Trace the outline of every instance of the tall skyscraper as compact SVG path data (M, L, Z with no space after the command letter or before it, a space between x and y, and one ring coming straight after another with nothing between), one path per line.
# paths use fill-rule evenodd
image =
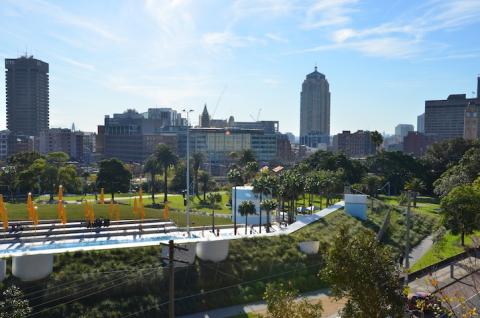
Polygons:
M12 132L18 134L34 136L39 136L40 132L49 129L49 65L42 61L33 58L33 56L23 56L16 59L5 59L6 77L6 98L7 120L7 128Z
M425 113L420 114L422 115L417 116L417 132L424 133L425 131Z
M330 127L330 97L329 84L325 77L325 75L317 71L317 67L315 67L314 72L307 75L302 85L301 98L300 123L300 143L308 146L308 140L311 140L313 135L317 136L316 140L323 136L325 143L329 143Z
M404 137L407 136L408 132L413 131L414 131L414 126L410 124L400 124L395 127L395 135L403 140Z

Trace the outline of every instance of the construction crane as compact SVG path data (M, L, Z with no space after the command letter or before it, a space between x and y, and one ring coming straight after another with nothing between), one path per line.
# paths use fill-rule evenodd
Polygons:
M259 108L256 119L254 118L252 114L249 114L249 115L252 119L254 121L258 122L259 120L260 115L262 110L262 108Z

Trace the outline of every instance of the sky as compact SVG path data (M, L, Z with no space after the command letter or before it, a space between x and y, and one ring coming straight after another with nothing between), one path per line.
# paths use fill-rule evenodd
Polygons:
M317 66L330 83L331 99L331 133L359 129L393 133L396 125L402 123L416 125L416 117L423 112L425 99L445 99L449 94L464 93L471 97L476 88L476 78L480 71L480 0L378 0L374 1L346 0L171 0L113 0L91 1L0 0L0 58L15 58L27 52L50 64L50 127L71 127L73 121L77 129L94 132L105 116L132 108L142 113L150 107L171 107L177 110L193 109L193 124L197 123L205 102L213 118L227 118L232 114L238 121L258 120L279 120L281 132L292 132L298 136L300 111L300 93L302 81ZM5 73L0 71L0 113L5 114ZM6 126L5 116L0 116L0 130Z

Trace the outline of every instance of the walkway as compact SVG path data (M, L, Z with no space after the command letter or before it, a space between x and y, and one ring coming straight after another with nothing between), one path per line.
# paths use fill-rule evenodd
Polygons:
M251 313L264 314L268 310L264 301L233 306L210 310L193 314L182 316L179 318L223 318L230 317L242 314ZM305 297L311 303L321 301L324 310L322 316L322 317L333 318L337 317L339 311L345 303L344 301L336 301L328 295L328 290L325 289L303 294L302 297Z

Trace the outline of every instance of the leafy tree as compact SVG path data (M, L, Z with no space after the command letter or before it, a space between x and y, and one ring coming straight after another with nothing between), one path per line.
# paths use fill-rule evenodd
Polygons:
M99 172L97 178L97 184L99 188L104 188L107 193L111 193L112 202L114 200L114 196L115 192L127 192L130 187L131 175L130 171L126 169L121 161L116 158L112 158L110 159L102 160L99 165Z
M198 181L202 184L203 197L204 202L206 199L206 194L209 189L210 181L210 175L205 171L201 170L198 175ZM198 183L197 186L198 188Z
M271 232L270 231L271 218L270 217L271 211L275 210L277 206L277 204L274 200L270 199L268 199L262 201L260 206L262 210L265 210L267 214L267 233Z
M345 298L347 302L342 312L342 317L369 318L403 317L404 312L403 293L398 270L391 252L387 247L383 246L377 241L373 232L366 229L361 229L355 234L346 227L342 226L332 241L326 257L326 266L322 271L322 275L330 285L333 296L337 299Z
M32 310L29 304L28 300L25 300L22 292L19 288L14 285L10 285L3 293L3 299L0 303L0 318L23 318L29 316Z
M35 152L21 152L11 156L7 159L7 163L10 165L15 166L17 172L20 172L25 170L29 168L32 163L36 160L45 157L40 154L41 153Z
M449 168L457 164L466 152L473 147L478 147L478 142L468 141L462 138L456 138L437 142L431 145L427 150L423 158L429 168L428 170L431 172L433 181L437 179Z
M465 235L471 234L476 230L480 229L480 192L474 187L470 185L457 186L445 196L441 201L441 208L443 215L443 223L446 228L451 230L453 234L461 234L461 243L464 247Z
M400 193L404 188L404 184L413 177L417 177L423 180L426 178L425 174L427 170L422 162L409 155L398 152L380 152L375 155L368 158L366 164L369 172L384 178L385 182L390 182L392 193Z
M370 137L372 142L375 146L376 150L378 151L379 148L383 142L383 137L379 132L375 130L376 131L370 132Z
M13 165L8 165L4 167L3 167L0 172L0 182L7 187L7 191L9 192L10 200L13 200L13 193L16 191L18 183L18 175L16 167Z
M164 175L164 202L168 202L168 169L176 165L178 161L178 158L167 145L163 144L159 144L155 151L154 155L156 159L162 168ZM186 185L189 186L191 185Z
M156 175L162 172L162 167L159 163L157 159L154 155L150 155L147 159L142 170L146 173L150 174L150 186L151 192L152 204L155 205L155 183Z
M320 317L323 310L321 303L319 302L312 304L306 298L297 299L299 295L298 291L289 286L287 287L280 283L271 283L267 285L264 295L264 299L267 303L268 317L275 318L282 318L286 317L293 318L316 318Z
M413 192L413 206L416 207L417 201L417 197L421 192L425 191L426 187L424 183L421 179L417 178L414 177L405 183L405 190L409 190Z
M361 182L365 191L369 196L374 197L376 196L377 192L377 191L382 184L383 180L383 178L373 174L369 174L364 177L363 177Z
M336 171L342 169L344 173L346 179L345 181L351 184L357 183L360 181L366 170L364 165L357 160L353 160L348 158L344 153L334 153L327 151L319 150L314 153L305 159L304 162L311 168L307 171L311 171L315 170L318 171L323 170Z
M212 232L214 232L215 228L215 213L214 215L215 206L217 203L221 203L222 202L222 198L221 194L217 192L218 193L209 193L206 199L207 199L212 210Z
M204 160L204 156L203 153L195 152L192 157L192 161L193 175L195 188L194 191L197 195L198 197L199 193L199 172L200 168L202 165Z
M248 215L251 214L255 214L256 212L255 204L251 201L249 200L244 200L239 206L239 211L242 216L245 216L245 235L247 235L248 221Z
M291 169L281 173L278 180L278 188L279 194L285 202L289 202L288 222L292 224L296 209L296 201L298 198L298 196L302 194L304 190L304 179L300 173L295 170Z
M443 173L440 178L436 180L433 184L434 188L434 193L439 196L442 197L446 196L452 189L458 186L470 184L470 181L468 176L465 172L460 165L455 165Z

